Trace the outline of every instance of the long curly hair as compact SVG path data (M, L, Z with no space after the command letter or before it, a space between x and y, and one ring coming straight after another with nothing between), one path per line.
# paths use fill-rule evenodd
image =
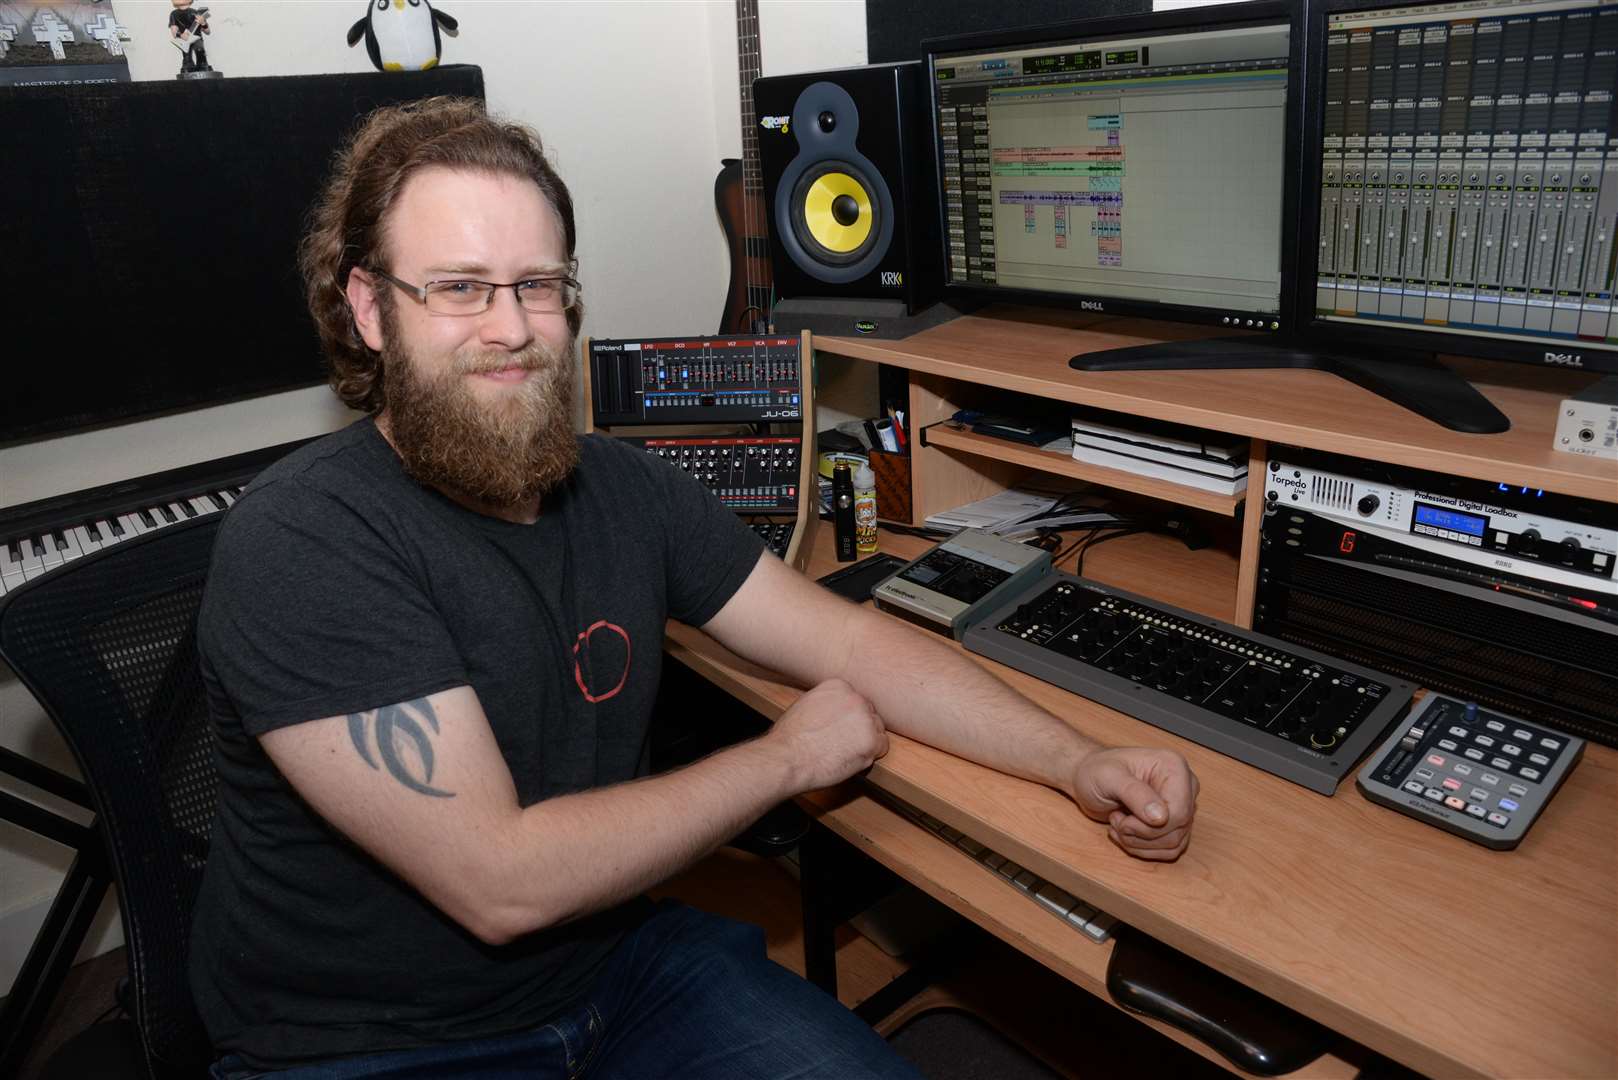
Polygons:
M309 306L329 365L329 385L348 407L374 414L386 406L385 374L380 353L369 348L360 336L344 290L351 270L356 266L388 263L384 219L410 177L422 169L437 166L509 175L534 181L557 214L564 230L568 262L574 259L576 236L573 202L567 188L545 156L539 136L528 126L491 116L480 100L442 96L379 108L370 114L335 158L334 169L311 210L307 229L299 247L299 261ZM576 336L583 318L582 302L566 312L569 328ZM392 289L379 294L385 311L391 311Z

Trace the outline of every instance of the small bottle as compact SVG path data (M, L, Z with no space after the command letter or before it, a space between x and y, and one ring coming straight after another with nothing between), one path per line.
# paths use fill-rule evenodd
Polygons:
M859 555L875 554L878 550L877 529L877 511L874 473L868 464L862 464L854 474L853 481L856 548Z
M836 559L841 562L853 561L855 557L855 531L854 498L852 475L847 461L834 464L832 483L832 513L835 529Z

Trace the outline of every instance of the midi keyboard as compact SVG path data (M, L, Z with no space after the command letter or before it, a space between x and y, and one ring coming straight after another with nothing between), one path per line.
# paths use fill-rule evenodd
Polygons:
M1070 574L1043 577L967 629L962 645L972 651L1325 795L1333 794L1341 780L1407 709L1415 687L1375 671Z

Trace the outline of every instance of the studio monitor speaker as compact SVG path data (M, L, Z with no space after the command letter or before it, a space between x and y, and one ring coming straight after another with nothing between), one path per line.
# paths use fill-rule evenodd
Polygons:
M919 63L900 63L762 78L754 82L760 161L768 210L774 279L779 298L827 297L901 302L912 314L937 299L942 279L942 254L924 67Z

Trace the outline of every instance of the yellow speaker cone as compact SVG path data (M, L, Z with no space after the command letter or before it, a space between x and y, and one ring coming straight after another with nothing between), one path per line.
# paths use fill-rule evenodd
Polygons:
M855 251L865 242L871 231L873 217L870 194L858 180L843 172L827 172L816 178L804 194L803 205L804 222L813 238L827 250L841 254Z

